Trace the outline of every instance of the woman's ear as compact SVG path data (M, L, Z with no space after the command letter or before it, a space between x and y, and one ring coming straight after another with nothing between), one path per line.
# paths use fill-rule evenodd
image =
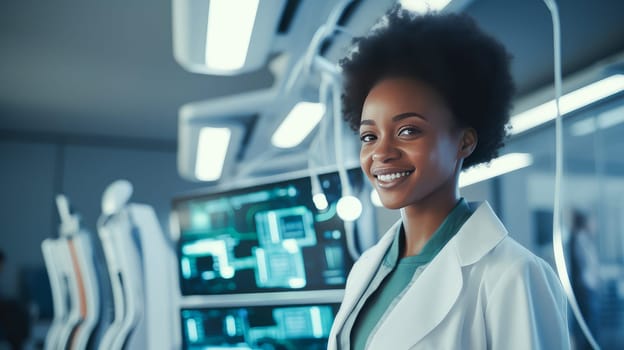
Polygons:
M460 146L459 153L460 158L464 159L470 156L475 149L477 145L478 139L477 134L475 129L471 128L466 128L462 130Z

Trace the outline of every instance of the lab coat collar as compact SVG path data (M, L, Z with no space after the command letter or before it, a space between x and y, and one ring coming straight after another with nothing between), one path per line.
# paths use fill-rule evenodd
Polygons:
M410 283L403 297L399 300L390 316L386 320L381 320L375 335L370 340L368 348L377 349L387 348L389 344L398 349L408 348L422 339L440 323L449 312L459 296L463 285L461 267L469 265L478 261L498 244L507 235L507 231L498 219L487 202L470 204L471 208L477 208L457 233L423 271L419 277ZM346 307L350 310L335 321L341 324L345 321L344 317L350 313L370 281L396 234L400 233L401 221L399 220L389 230L362 263L358 270L365 273L353 286L357 291Z
M454 238L449 242L456 251L460 265L463 266L468 266L478 261L498 244L508 233L505 227L493 211L488 202L469 202L470 208L477 208L460 229Z
M485 202L479 205L471 202L471 208L478 207L457 233L423 271L417 279L411 282L404 295L394 307L391 318L380 324L377 334L384 336L371 338L369 348L374 349L387 348L388 340L396 349L407 349L422 339L440 323L449 312L459 297L463 284L463 279L461 267L475 263L497 245L505 236L507 232L488 204Z
M472 202L468 203L473 213L466 221L451 240L446 244L455 251L460 266L468 266L478 261L501 241L508 233L506 229L494 212L488 202ZM370 258L371 262L377 263L384 255L396 236L401 231L402 221L400 218L382 237L378 244L378 248L374 254Z

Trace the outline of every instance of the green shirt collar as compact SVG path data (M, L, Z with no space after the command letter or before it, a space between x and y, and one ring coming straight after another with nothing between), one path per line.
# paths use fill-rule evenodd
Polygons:
M430 262L444 246L459 230L464 223L470 216L472 212L467 202L462 197L434 233L418 255L405 257L400 259L401 263L405 263L421 265ZM401 224L400 231L395 237L384 259L384 264L388 266L394 267L399 260L400 252L404 244L404 229Z

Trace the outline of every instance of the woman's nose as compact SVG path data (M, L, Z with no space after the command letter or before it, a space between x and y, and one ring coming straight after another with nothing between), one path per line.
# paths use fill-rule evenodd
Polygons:
M373 151L371 157L373 161L385 162L396 159L400 157L400 151L389 142L378 142L377 147Z

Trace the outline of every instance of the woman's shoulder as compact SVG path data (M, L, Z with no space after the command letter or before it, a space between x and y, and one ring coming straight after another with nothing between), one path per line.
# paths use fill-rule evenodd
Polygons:
M465 225L469 234L463 234L463 240L459 243L460 249L469 246L474 251L487 251L487 253L481 256L477 254L473 256L464 252L463 254L470 257L462 260L473 262L477 260L479 264L492 266L504 269L514 266L534 266L542 268L550 268L550 265L517 241L513 237L509 235L507 230L486 201L478 203L469 203L475 208L471 222L471 225ZM475 246L471 241L475 239L483 243L484 249L474 248Z
M553 269L545 260L538 256L509 236L507 236L484 257L480 263L489 275L499 278L508 277L521 278L537 274L545 277L550 280L558 280Z

